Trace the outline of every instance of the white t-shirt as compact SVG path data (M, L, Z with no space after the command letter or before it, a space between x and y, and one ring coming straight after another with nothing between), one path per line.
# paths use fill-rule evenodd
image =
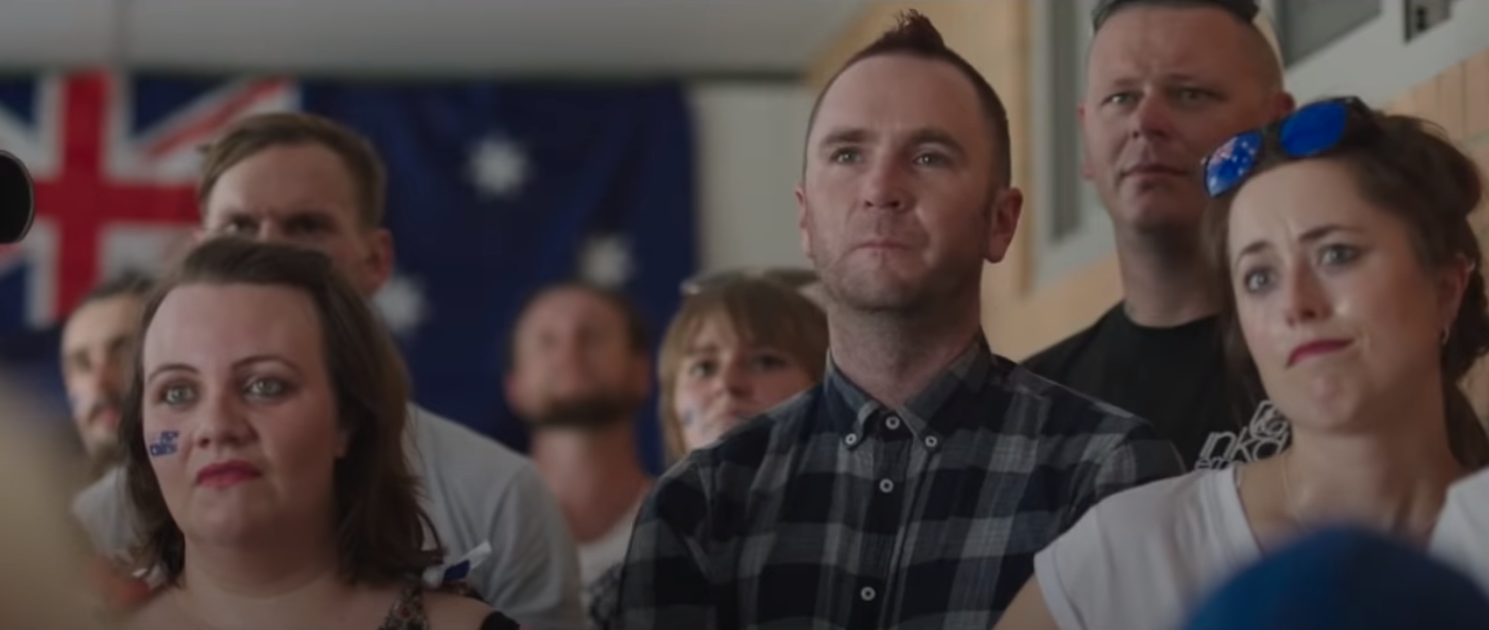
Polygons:
M477 432L410 404L408 453L412 470L418 473L424 492L424 506L446 549L446 562L453 563L484 543L490 543L491 553L469 576L471 585L496 609L524 626L544 630L582 630L587 626L580 604L580 578L575 547L557 503L528 459ZM98 552L115 557L131 545L133 536L127 514L122 471L116 468L75 497L73 512L87 530Z
M649 485L643 492L639 493L630 509L601 537L577 547L581 581L586 586L582 604L587 608L590 604L589 586L594 583L612 568L624 562L627 553L632 532L637 514L650 489Z
M1432 554L1469 575L1485 590L1489 592L1489 471L1482 471L1462 480L1450 487L1429 547Z
M602 628L615 613L614 607L618 605L620 575L628 549L637 514L651 488L649 483L644 490L639 493L630 509L604 535L577 547L582 585L581 602L589 617L591 629Z
M1096 630L1127 629L1169 630L1177 627L1201 600L1230 576L1261 557L1260 548L1246 518L1236 486L1235 467L1218 470L1203 470L1123 491L1093 506L1076 525L1035 556L1036 578L1050 612L1061 630Z

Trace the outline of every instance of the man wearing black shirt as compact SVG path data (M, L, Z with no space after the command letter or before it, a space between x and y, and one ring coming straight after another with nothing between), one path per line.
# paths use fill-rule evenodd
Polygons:
M1255 22L1258 12L1255 0L1108 0L1095 9L1085 95L1078 111L1085 145L1083 175L1095 185L1113 222L1125 298L1090 327L1025 361L1026 368L1149 419L1195 469L1269 456L1287 441L1286 426L1264 401L1260 387L1233 377L1221 350L1218 292L1230 288L1217 285L1203 261L1199 224L1208 202L1198 170L1203 156L1230 136L1287 114L1294 104L1284 87L1279 59Z

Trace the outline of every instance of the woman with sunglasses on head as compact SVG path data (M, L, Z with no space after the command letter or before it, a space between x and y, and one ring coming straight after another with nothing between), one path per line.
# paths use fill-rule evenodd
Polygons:
M1292 445L1276 457L1228 469L1199 471L1124 492L1103 502L1034 559L1036 572L997 627L1010 629L1175 628L1208 591L1268 552L1320 527L1343 524L1368 527L1425 547L1451 483L1489 461L1489 441L1456 386L1462 375L1489 347L1489 325L1479 245L1466 219L1482 196L1482 182L1473 161L1417 119L1374 112L1354 98L1318 101L1271 126L1236 136L1206 158L1204 173L1214 203L1205 220L1211 259L1223 287L1227 343L1244 369L1255 369L1277 414L1291 425Z

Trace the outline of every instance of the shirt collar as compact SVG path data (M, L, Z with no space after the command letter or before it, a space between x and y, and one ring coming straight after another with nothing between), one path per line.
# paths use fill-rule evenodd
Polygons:
M902 406L885 405L869 396L837 367L830 351L824 383L825 393L830 396L839 396L851 413L851 417L833 418L834 428L845 437L845 441L850 447L861 441L868 422L876 417L887 414L896 414L915 435L922 438L932 436L944 439L966 415L945 413L954 395L960 391L976 394L999 378L993 371L999 365L987 344L985 336L979 331L974 340L924 389Z

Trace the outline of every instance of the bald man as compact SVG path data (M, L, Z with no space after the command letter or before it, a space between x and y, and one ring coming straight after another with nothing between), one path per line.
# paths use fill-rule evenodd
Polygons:
M1200 225L1208 200L1199 172L1202 157L1233 135L1265 124L1293 110L1294 100L1285 90L1279 57L1257 21L1259 12L1254 0L1107 0L1095 8L1084 98L1077 109L1085 148L1081 174L1095 186L1113 223L1124 298L1091 326L1024 362L1029 370L1147 418L1193 468L1209 468L1270 455L1287 442L1286 426L1247 379L1232 379L1222 353L1218 286L1202 255Z

